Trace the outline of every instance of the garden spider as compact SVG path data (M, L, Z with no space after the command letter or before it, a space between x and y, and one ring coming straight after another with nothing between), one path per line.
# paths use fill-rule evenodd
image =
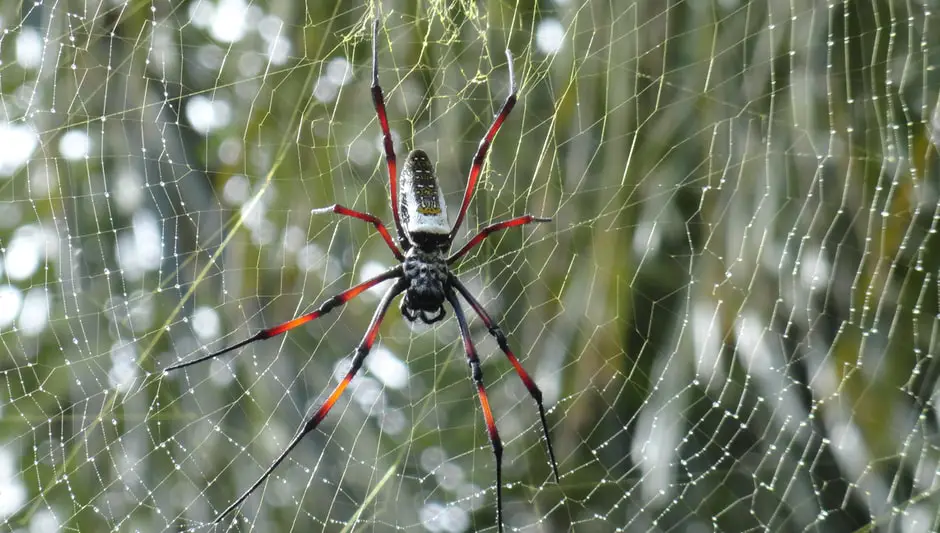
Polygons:
M534 222L547 222L551 219L524 215L485 227L456 253L447 255L468 209L491 142L516 103L516 90L511 52L506 50L509 72L510 92L486 134L480 142L473 160L459 213L453 226L449 228L445 201L438 184L433 165L424 151L414 150L408 155L401 173L401 191L397 182L396 161L382 90L379 85L377 57L378 19L373 23L372 60L372 98L381 128L389 176L392 210L401 250L397 247L383 222L373 215L352 210L340 205L313 210L314 215L330 212L363 220L374 225L400 264L387 271L326 300L316 310L279 325L260 331L252 337L219 351L168 367L167 372L184 368L232 351L251 343L279 335L320 317L379 283L393 279L398 280L384 294L345 376L318 410L304 422L286 448L254 484L217 516L214 522L218 523L245 500L325 417L361 367L376 339L380 325L393 299L404 292L399 309L406 320L430 324L443 320L445 299L453 309L483 412L496 464L497 528L502 532L502 445L485 390L480 362L472 340L466 318L457 297L457 292L467 301L492 335L537 404L554 478L558 483L558 470L549 434L541 392L510 349L506 337L481 304L450 270L451 266L493 232Z

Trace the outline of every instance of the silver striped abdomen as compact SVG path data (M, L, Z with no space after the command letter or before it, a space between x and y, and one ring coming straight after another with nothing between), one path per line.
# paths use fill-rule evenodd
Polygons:
M403 227L412 241L422 240L421 236L434 237L448 235L450 230L445 201L436 176L432 162L423 150L414 150L408 154L401 172L401 181L399 199L399 212Z

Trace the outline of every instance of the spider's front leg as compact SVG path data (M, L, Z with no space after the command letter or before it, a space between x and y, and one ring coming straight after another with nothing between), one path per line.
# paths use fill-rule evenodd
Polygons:
M383 139L382 143L386 158L386 163L389 177L390 197L394 223L402 249L407 251L412 245L402 225L399 207L399 197L397 167L397 162L388 120L383 91L379 83L378 72L378 55L377 44L379 28L379 21L378 16L373 23L372 52L372 84L371 91L375 110L382 132Z
M449 240L452 242L456 235L466 214L468 207L473 195L488 152L494 138L516 103L517 99L517 88L514 73L514 68L512 55L508 48L505 52L507 59L509 73L510 91L489 129L479 144L473 159L462 203L456 219L449 233Z

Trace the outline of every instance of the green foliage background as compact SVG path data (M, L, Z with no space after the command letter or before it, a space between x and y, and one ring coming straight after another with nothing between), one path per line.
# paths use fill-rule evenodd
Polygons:
M525 531L927 531L939 529L937 411L938 228L938 6L932 1L503 1L388 1L381 4L380 70L400 159L415 146L431 153L452 211L456 211L473 151L508 89L504 48L512 49L521 98L494 145L467 223L469 229L524 213L554 217L552 223L506 231L487 240L458 270L501 323L519 357L545 391L563 480L553 484L533 403L478 320L473 324L495 413L506 444L506 525ZM13 465L0 473L0 486L25 488L24 504L1 515L0 530L125 531L200 530L257 477L334 384L334 369L359 341L377 300L368 294L309 327L174 375L161 369L298 315L392 259L370 225L308 213L336 202L391 220L385 171L369 94L370 28L377 6L352 2L255 1L256 13L279 16L278 38L290 45L283 63L266 59L270 44L254 32L234 43L215 42L191 2L7 2L0 6L0 101L4 122L32 125L40 143L25 166L0 181L0 254L24 226L39 227L47 240L42 264L30 279L0 282L45 296L49 319L40 333L15 323L0 330L0 446ZM381 344L408 364L408 386L344 400L227 526L242 531L495 531L494 465L454 321L414 331L393 311L382 328ZM159 262L139 275L128 275L118 242L123 234L141 238L138 216L148 213L158 221ZM198 97L229 103L229 123L205 135L188 122L186 108ZM316 99L314 88L339 56L349 59L351 79L330 102ZM40 69L18 65L15 39L28 28L46 39ZM89 135L90 156L78 162L61 157L59 142L72 129ZM563 47L554 55L538 49L538 30L551 19L564 29ZM221 340L204 340L196 316L207 308L219 321ZM227 200L227 185L248 184L242 205ZM382 431L390 410L403 415L401 432ZM121 193L139 198L131 210L121 206ZM116 367L133 377L115 381Z

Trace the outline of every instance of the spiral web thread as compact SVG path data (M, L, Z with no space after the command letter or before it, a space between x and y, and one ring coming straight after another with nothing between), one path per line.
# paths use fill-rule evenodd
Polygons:
M228 345L315 308L322 300L393 265L394 259L371 224L310 210L338 203L392 221L379 129L369 95L371 22L380 13L379 70L399 161L416 146L430 153L452 212L459 204L473 152L509 88L505 48L513 53L520 100L496 139L457 246L483 225L528 213L553 220L492 234L456 271L483 302L544 394L562 482L554 484L534 403L480 320L470 321L504 447L504 517L507 531L932 531L939 530L937 378L940 182L937 165L940 32L934 2L669 1L437 2L333 3L148 0L3 3L0 19L0 531L201 531L265 469L341 378L386 285L380 285L309 325L202 364L165 374L165 367ZM453 315L433 328L410 326L393 307L364 368L326 419L220 529L246 531L495 531L495 466Z

